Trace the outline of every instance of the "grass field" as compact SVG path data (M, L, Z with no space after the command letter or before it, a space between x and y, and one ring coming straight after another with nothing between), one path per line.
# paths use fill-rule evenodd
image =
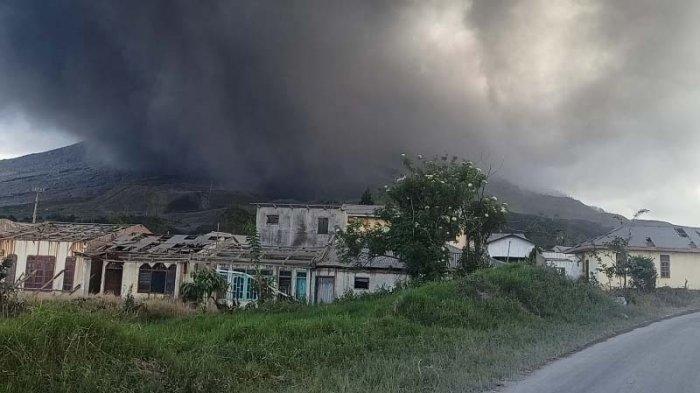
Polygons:
M16 318L0 319L0 392L212 392L289 391L293 392L478 391L493 387L498 381L538 365L589 342L650 319L700 306L697 294L681 290L659 290L655 294L635 295L631 306L619 306L596 288L571 282L550 271L526 266L512 266L482 271L466 279L405 288L395 292L345 300L326 306L279 305L270 310L240 311L230 315L189 315L158 310L126 314L114 302L84 301L45 301Z

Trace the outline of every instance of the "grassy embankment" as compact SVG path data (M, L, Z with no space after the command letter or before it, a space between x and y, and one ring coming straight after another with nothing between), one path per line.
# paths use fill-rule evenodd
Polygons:
M695 293L677 290L661 290L652 295L637 295L634 305L620 307L600 291L587 285L571 283L551 272L524 266L512 266L480 272L468 280L428 284L391 293L346 300L327 306L292 306L274 311L242 311L232 315L198 315L157 318L153 313L127 314L108 302L45 302L21 316L0 321L0 391L103 392L330 391L478 391L592 341L650 319L700 305Z

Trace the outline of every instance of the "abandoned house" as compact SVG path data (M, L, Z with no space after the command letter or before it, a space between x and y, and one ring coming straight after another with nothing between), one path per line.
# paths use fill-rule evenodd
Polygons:
M391 289L399 282L407 279L404 264L392 256L385 256L348 262L342 260L336 250L335 234L339 230L345 230L350 222L360 221L373 225L383 225L376 213L382 206L372 205L353 205L257 204L256 225L266 258L267 270L273 274L275 266L282 269L284 277L291 277L293 287L288 290L297 297L305 296L308 301L316 303L330 302L348 293L356 294L378 290L382 288ZM239 264L246 258L242 256L238 266L230 266L231 270L245 268ZM285 271L293 262L295 268L290 272ZM287 289L287 278L279 287Z
M7 220L0 220L0 257L9 257L13 262L9 277L12 282L18 282L21 289L34 291L59 292L81 295L87 294L94 282L96 270L85 253L92 249L110 243L119 236L136 233L151 233L143 225L120 225L69 223L48 223L32 224L18 223Z

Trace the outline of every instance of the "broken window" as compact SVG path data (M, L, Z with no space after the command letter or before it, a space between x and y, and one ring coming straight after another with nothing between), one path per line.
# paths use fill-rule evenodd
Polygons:
M660 255L660 277L663 278L670 278L670 256L668 255Z
M76 257L66 257L65 264L63 276L64 276L63 283L63 291L70 291L73 289L74 281L74 277L76 261Z
M358 289L365 290L369 289L369 278L367 277L355 277L354 282L354 289Z
M167 268L162 263L157 263L152 267L147 264L143 264L139 269L138 289L138 293L161 294L173 295L175 286L176 268L174 264Z
M318 229L317 233L320 234L327 234L329 233L328 228L329 230L329 219L325 217L320 217L322 218L318 218Z
M279 274L278 289L281 292L288 295L291 295L292 273L291 271L280 270Z
M267 215L266 222L269 225L275 225L279 224L279 215L275 215Z
M55 262L55 256L28 256L27 258L26 273L28 277L24 284L24 288L31 289L51 289L51 282L54 276Z

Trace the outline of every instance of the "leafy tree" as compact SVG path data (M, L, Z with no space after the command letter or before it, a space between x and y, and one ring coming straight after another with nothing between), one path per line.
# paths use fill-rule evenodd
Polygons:
M210 301L218 306L219 295L228 291L228 282L214 270L207 268L196 270L192 275L192 281L183 283L180 290L183 300L199 304L202 308L206 308Z
M504 222L506 210L496 199L484 195L488 176L470 162L454 158L450 160L446 157L415 163L404 156L403 162L405 173L391 186L386 186L386 206L377 213L388 225L353 223L340 235L339 250L345 260L354 259L363 254L370 257L391 251L405 263L410 277L421 280L434 280L442 278L448 266L449 254L446 243L455 240L461 233L468 237L464 261L466 270L469 263L476 267L485 265L485 245L487 237Z
M373 196L369 188L366 188L361 197L360 204L363 205L373 205L375 204Z

